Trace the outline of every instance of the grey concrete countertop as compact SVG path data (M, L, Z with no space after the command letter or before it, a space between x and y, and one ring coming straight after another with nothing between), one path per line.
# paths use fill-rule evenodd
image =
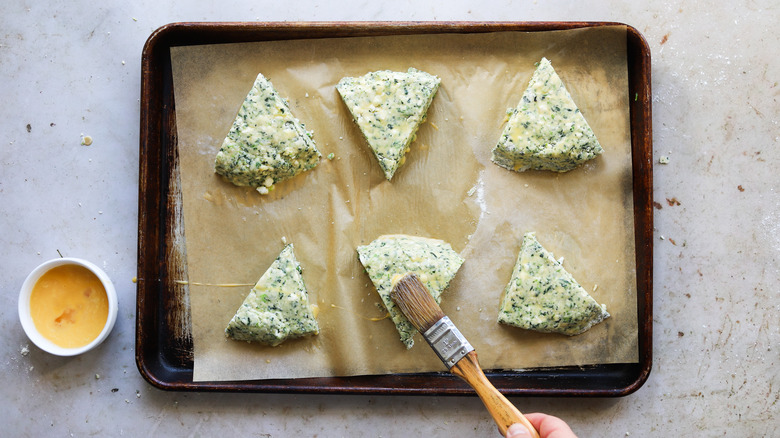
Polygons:
M437 397L179 393L156 390L141 377L134 363L135 283L136 269L140 56L145 39L160 25L177 21L397 20L618 21L633 25L645 36L652 50L654 156L669 156L669 164L654 164L655 225L653 370L647 383L634 394L618 399L511 398L523 412L543 411L564 418L580 436L780 436L780 288L780 186L780 116L779 3L774 0L740 0L717 8L698 1L615 1L451 2L405 1L391 3L343 1L333 3L261 1L209 2L11 0L4 3L0 15L0 243L3 255L0 265L0 382L0 436L384 436L497 436L495 427L477 397ZM52 357L29 343L16 314L19 289L26 275L38 264L61 254L94 261L112 277L119 295L119 317L110 338L96 350L75 358ZM90 147L80 144L84 134L95 139Z

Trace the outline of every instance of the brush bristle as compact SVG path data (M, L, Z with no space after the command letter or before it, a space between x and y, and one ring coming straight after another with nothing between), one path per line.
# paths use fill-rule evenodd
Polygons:
M419 331L423 333L445 316L442 310L433 298L428 290L414 273L408 273L399 280L394 287L390 295L392 300L397 304L403 313L414 327Z

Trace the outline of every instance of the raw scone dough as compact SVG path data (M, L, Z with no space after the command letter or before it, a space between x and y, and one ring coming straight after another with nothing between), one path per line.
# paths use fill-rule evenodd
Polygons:
M254 341L273 346L278 345L288 339L319 333L319 328L309 303L308 293L304 284L299 263L295 257L292 243L284 248L276 259L258 281L230 321L225 331L228 336L236 340Z
M371 279L400 335L400 340L410 349L413 344L413 336L417 331L389 296L394 284L392 278L402 276L407 273L415 273L427 288L437 303L441 301L441 293L448 285L464 261L446 242L440 240L406 235L383 235L367 245L357 247L359 258Z
M591 128L569 94L561 80L547 59L543 58L539 63L517 107L509 111L509 119L499 140L492 152L492 161L499 166L519 172L529 169L562 172L570 171L601 154L603 150Z
M388 181L392 179L395 172L405 161L405 156L420 124L425 121L428 109L438 89L440 79L433 75L411 68L406 72L381 71L371 72L358 78L348 77L342 78L336 87L356 123L365 137Z
M536 240L534 233L528 233L524 236L521 249L509 283L505 289L498 315L498 322L534 331L576 335L582 333L610 316L607 312L605 305L600 305L589 295L563 267L561 263Z
M321 155L303 124L293 116L286 100L281 98L271 83L262 74L258 74L253 86L246 97L216 157L214 170L235 185L256 187L260 193L264 194L273 189L275 183L291 178L317 165Z

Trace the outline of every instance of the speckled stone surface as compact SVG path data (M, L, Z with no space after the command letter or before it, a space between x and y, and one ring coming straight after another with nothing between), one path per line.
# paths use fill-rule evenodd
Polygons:
M172 21L377 20L567 20L618 21L633 25L645 36L653 53L654 155L669 157L669 163L654 165L655 226L653 370L647 383L633 395L618 399L512 398L522 411L542 411L563 417L580 436L780 436L780 295L777 284L780 279L780 143L780 62L777 57L779 4L773 0L740 1L718 7L694 1L594 1L585 6L571 1L499 2L373 2L345 1L336 3L239 1L229 8L206 0L175 2L5 1L0 18L0 245L4 257L0 267L0 381L0 424L9 436L206 436L228 433L239 436L497 436L495 427L476 397L391 397L169 393L152 388L140 375L134 363L135 294L140 65L141 46L155 28ZM77 358L54 358L28 343L16 314L19 287L33 267L60 254L88 259L102 267L115 282L121 307L114 332L100 348ZM90 147L80 144L84 135L94 138Z

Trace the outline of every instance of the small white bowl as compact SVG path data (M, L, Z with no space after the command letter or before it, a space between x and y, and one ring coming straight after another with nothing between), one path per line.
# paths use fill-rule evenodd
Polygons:
M103 342L112 330L116 320L118 309L117 295L113 284L105 272L95 265L85 260L76 258L58 258L43 263L33 270L27 277L22 285L19 297L18 310L23 329L28 337L36 346L49 353L60 356L75 356L91 350ZM42 275L54 268L62 265L74 265L81 266L89 270L98 277L104 287L108 301L108 315L105 325L99 335L91 342L85 346L74 348L65 348L57 345L42 335L36 328L30 312L30 299L33 288Z

